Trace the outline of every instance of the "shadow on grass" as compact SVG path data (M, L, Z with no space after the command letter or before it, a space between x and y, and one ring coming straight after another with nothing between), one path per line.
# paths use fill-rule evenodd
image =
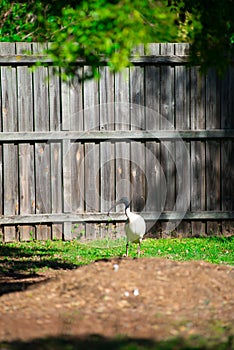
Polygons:
M48 274L42 274L38 272L41 269L65 270L77 268L77 265L65 262L58 258L54 258L54 251L48 249L38 248L34 250L32 249L25 250L24 248L12 247L2 244L4 245L0 245L0 296L7 293L24 290L36 283L44 282L50 278Z
M224 341L205 339L198 336L195 336L187 340L180 337L161 341L156 341L148 339L138 339L122 337L111 338L107 338L96 335L84 337L62 337L52 338L36 339L29 342L19 342L21 341L0 343L0 349L9 350L69 350L136 350L166 350L173 349L188 350L197 349L210 350L214 349L219 350L228 350L233 349L234 342L232 337L230 337Z

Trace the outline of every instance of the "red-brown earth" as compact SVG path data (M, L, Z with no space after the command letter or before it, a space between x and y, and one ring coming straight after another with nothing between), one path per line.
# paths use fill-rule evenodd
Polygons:
M180 338L180 348L190 349L185 341L192 338L197 339L198 334L200 338L212 339L215 348L219 349L219 344L227 344L221 349L234 349L234 267L213 264L202 262L177 262L164 259L154 258L129 259L124 258L96 262L73 270L49 271L30 276L16 275L8 276L0 275L0 349L83 349L104 349L103 343L111 345L105 348L120 349L115 342L119 339L131 339L141 343L150 349L157 344L162 344L172 338ZM74 347L65 347L72 343Z

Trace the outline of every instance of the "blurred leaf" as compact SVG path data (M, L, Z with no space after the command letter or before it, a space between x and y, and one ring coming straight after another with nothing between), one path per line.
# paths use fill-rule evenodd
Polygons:
M216 67L220 73L224 72L228 65L234 50L234 23L233 19L234 7L234 0L223 0L219 1L211 0L118 0L109 1L105 0L67 0L66 2L59 0L53 0L49 2L44 0L14 1L5 0L0 3L0 41L37 41L42 42L49 41L55 43L51 47L49 53L56 65L64 68L63 73L67 76L74 75L76 71L74 65L79 57L84 58L92 67L86 78L98 76L98 67L102 58L107 58L110 69L117 71L130 64L129 59L132 49L138 45L153 42L192 42L191 63L200 65L204 71L211 66Z

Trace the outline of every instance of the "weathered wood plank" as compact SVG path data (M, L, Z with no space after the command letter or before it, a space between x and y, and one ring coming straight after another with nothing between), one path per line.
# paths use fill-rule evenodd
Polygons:
M217 141L206 141L206 153L207 157L206 162L207 163L206 167L207 177L206 175L207 199L207 210L215 210L220 209L221 188L220 187L220 168L221 164L220 151L220 143ZM209 129L216 129L220 127L220 97L219 84L216 73L213 69L210 69L207 74L206 79L206 127ZM220 222L207 222L207 234L220 234Z
M62 213L63 209L62 194L62 155L61 144L59 143L51 143L50 147L51 157L51 207L52 213ZM62 239L63 237L63 229L62 225L58 224L53 224L52 227L52 238L55 239Z
M19 170L20 212L23 216L26 213L35 213L35 193L34 170L35 172L34 163L34 147L28 143L26 144L19 144ZM18 116L18 127L19 131L33 131L33 103L32 74L26 65L17 67L17 72ZM19 227L20 240L27 241L31 239L29 238L35 237L35 227L28 225ZM22 54L27 51L31 52L31 43L16 43L16 54Z
M129 100L130 102L129 89L129 69L125 69L122 73L116 73L115 76L115 130L118 131L123 132L130 129L130 107ZM118 142L115 144L116 164L116 184L115 195L117 200L124 196L128 197L130 200L132 193L131 189L130 174L130 143L131 137L129 134L129 139L124 142ZM116 230L119 237L125 235L124 228L124 224L120 223L116 223ZM116 208L117 212L118 211L123 209L120 205L120 208Z
M19 208L18 195L18 147L14 144L10 144L6 145L3 145L3 184L4 182L3 202L4 214L11 214L18 213ZM17 90L15 87L17 82L16 77L16 69L8 65L1 68L1 87L2 121L2 131L14 132L18 130L17 109ZM17 239L16 232L17 234L16 228L13 226L4 228L4 241L11 241ZM5 43L1 47L2 54L15 54L15 43Z
M221 122L220 115L220 85L217 76L216 72L212 69L210 69L207 74L206 77L206 110L205 108L206 114L206 128L209 129L216 129L220 128L220 120Z
M198 130L202 130L206 128L205 120L206 114L205 116L206 110L205 111L206 101L206 97L205 93L206 89L205 81L205 77L201 75L199 71L199 67L192 67L190 68L191 74L191 78L190 76L191 81L190 88L190 95L191 121L191 127L192 131Z
M71 162L71 151L72 145L70 141L68 140L64 140L62 146L62 172L63 194L63 212L66 213L70 213L72 210L72 183ZM63 231L64 239L67 240L71 240L72 238L71 225L65 223L63 228L64 232Z
M193 139L191 142L191 210L196 211L205 210L206 202L206 192L205 188L206 184L205 163L205 142L200 139L195 141ZM190 78L191 80L190 89L191 93L190 94L191 98L190 102L191 116L191 125L192 131L202 130L206 128L205 119L205 105L206 101L205 88L205 77L201 75L199 71L199 67L191 67L191 74ZM206 234L206 224L203 222L196 221L192 223L192 236L198 236Z
M1 82L2 104L2 123L3 131L8 131L14 132L18 130L17 111L17 89L15 88L17 83L16 76L16 68L10 67L11 66L1 67ZM1 48L6 52L10 52L8 51L15 52L15 44L11 43L7 43Z
M190 201L190 144L181 140L175 144L176 182L176 201L175 206L176 210L184 210L185 212L189 209ZM175 111L176 129L183 130L188 130L191 128L190 113L190 97L189 93L190 89L190 70L185 66L175 66ZM188 236L191 230L191 224L187 221L183 221L177 227L177 235ZM182 44L175 44L175 53L178 55L184 55L188 50L190 45Z
M221 100L220 104L221 112L221 128L226 130L227 131L234 128L234 105L233 101L234 87L234 70L233 66L230 66L226 74L221 81Z
M52 142L50 146L51 170L51 205L52 213L57 213L62 212L62 191L63 193L62 184L62 142ZM50 132L59 131L61 130L61 95L60 80L58 76L53 73L53 68L49 66L48 71L48 85L49 115L49 128ZM51 228L52 230L51 234L53 239L62 239L63 235L63 224L53 224Z
M1 67L1 83L2 105L2 123L3 131L17 131L18 124L16 119L17 107L17 94L16 96L17 89L15 88L16 84L16 68L11 67L8 62L7 66ZM15 54L15 43L1 43L1 54Z
M32 74L27 66L21 66L17 68L17 83L18 105L18 120L19 128L18 126L19 131L33 131L33 103ZM26 51L31 51L31 43L16 43L16 50L17 54Z
M51 176L50 157L50 144L41 144L35 143L35 156L36 178L36 213L51 213L51 185L50 180Z
M220 202L221 197L220 178L220 160L221 162L220 153L220 142L214 141L207 141L206 144L206 196L207 194L206 204L207 210L219 210L221 205L221 200ZM207 233L211 235L218 234L220 233L220 226L218 222L207 222Z
M4 214L3 213L3 195L4 191L3 180L3 146L4 145L0 144L0 215ZM2 103L0 98L0 132L2 132ZM0 241L3 241L4 237L3 232L3 227L0 226Z
M161 66L161 104L160 102L161 123L160 128L163 130L174 130L175 106L175 88L174 84L175 80L174 67L168 66ZM166 142L161 142L161 162L167 186L167 193L164 207L166 211L167 210L172 210L175 205L175 189L176 191L175 182L175 144L172 142ZM160 51L161 55L169 55L174 54L174 44L160 44ZM171 231L175 229L175 223L168 223L162 225L163 232L167 232Z
M4 214L3 213L3 195L4 191L3 182L3 147L0 143L0 215Z
M132 192L131 196L132 200L132 211L142 211L145 206L146 197L145 192L145 143L131 141L130 145L131 159L131 178ZM145 110L144 75L144 68L140 67L130 67L130 129L134 131L135 130L145 130ZM143 47L141 45L138 49L138 51L142 52Z
M85 200L84 196L85 192L84 191L85 180L84 173L84 144L77 142L73 142L70 149L71 155L71 185L72 203L71 201L72 208L72 212L80 213L84 212L84 204L85 206L84 200ZM85 236L85 224L78 224L74 223L71 232L71 239L75 238L83 239Z
M234 204L234 145L233 140L227 140L223 139L221 143L221 162L222 196L222 210L233 210ZM234 120L233 116L234 110L234 104L233 100L234 90L234 69L231 65L226 75L221 82L221 128L228 130L234 127ZM234 222L226 221L222 223L222 232L226 234L234 234Z
M50 145L45 142L35 144L35 170L36 192L36 213L51 213L51 183L50 181L51 177L50 154ZM33 85L34 99L34 125L35 131L49 131L49 105L48 82L48 68L44 67L38 67L34 73ZM51 230L50 226L36 225L36 238L42 240L51 238ZM32 47L33 53L40 54L46 47L46 45L36 43L32 43Z
M126 130L118 130L114 131L108 130L102 130L98 131L92 130L88 132L72 131L57 131L53 132L49 131L21 132L0 132L0 142L21 142L30 141L28 142L37 141L58 141L65 140L88 141L92 141L96 142L103 141L108 141L117 142L130 139L135 140L155 141L162 140L176 140L180 139L187 140L195 140L218 139L234 139L234 129L220 129L218 130L162 130L158 131L150 130L134 130L130 131ZM126 108L122 106L123 114ZM152 116L156 117L151 110ZM121 109L120 106L115 109Z
M52 214L25 214L24 216L18 215L6 215L0 216L0 221L1 225L19 225L27 223L35 224L40 223L55 223L53 222L61 223L66 222L73 223L71 222L84 223L84 222L91 223L95 223L110 222L110 218L115 222L126 222L126 216L123 212L111 213L110 217L105 213L90 212L82 213L71 213L67 214L63 213L59 214L56 213ZM157 220L164 221L173 220L177 221L183 218L186 220L234 220L234 211L208 211L192 212L182 213L173 211L161 212L159 216L157 212L142 212L141 214L146 221L152 221Z
M175 111L176 125L176 129L181 130L188 130L191 128L190 113L190 98L189 94L190 90L190 72L188 68L184 66L176 66L175 69ZM184 52L188 50L189 45L183 44L175 44L175 50L176 54L180 55L184 54Z
M82 154L83 156L83 144L68 142L64 139L63 143L65 154L63 151L63 171L64 181L63 179L64 187L64 204L66 208L66 212L70 212L75 206L77 210L83 210L84 208L83 198L81 194L84 189L80 186L84 183L83 179L79 178L80 191L76 192L78 190L78 166L81 167L83 159L79 159ZM62 130L76 130L80 131L83 130L83 103L82 105L83 95L82 84L80 84L77 77L73 77L75 78L68 82L62 82ZM73 234L72 227L64 223L64 235L67 240L73 238ZM82 74L82 69L79 67L79 74ZM81 169L79 172L80 177L83 173ZM73 140L77 140L77 136L76 138Z
M49 130L52 131L59 131L62 129L61 126L62 121L61 120L61 103L62 105L61 97L60 88L61 90L60 84L60 80L58 76L53 74L53 70L50 66L48 69L48 77L49 81L48 88L49 88L48 92L49 96L48 95L49 105Z
M19 213L19 209L18 178L18 154L17 147L13 144L4 145L3 152L3 176L4 186L3 201L4 215L17 214ZM7 242L16 240L16 230L14 226L10 227L4 227L4 241Z
M41 144L35 143L35 172L36 194L36 213L51 213L51 178L50 155L50 144ZM36 225L36 239L41 240L46 240L52 238L51 233L51 226Z
M199 212L205 210L206 206L206 183L205 170L206 166L205 151L205 142L192 142L191 145L191 210ZM206 226L204 222L195 221L197 222L192 222L192 235L194 236L198 235L198 236L206 234Z
M84 171L84 144L77 139L71 145L71 183L72 205L72 211L75 211L79 213L84 211L85 206L84 199L84 188L85 184ZM71 121L71 130L75 130L79 131L83 133L84 127L83 97L83 84L79 81L77 76L73 78L73 79L69 86L70 92L68 108L69 114ZM72 233L71 238L83 238L85 229L85 225L79 223L78 227L74 226ZM78 66L77 72L80 77L83 73L83 68Z
M33 55L21 54L14 55L10 54L2 54L1 52L0 59L0 63L3 67L3 65L33 65L39 62L43 64L49 65L53 64L53 60L47 56L42 54ZM189 56L187 55L180 56L176 55L155 55L153 54L151 55L134 56L130 57L130 62L134 64L163 64L167 65L173 64L177 65L182 63L183 65L189 61ZM76 62L79 64L86 65L86 59L78 58ZM105 58L101 58L101 63L107 63L107 60Z
M162 169L160 163L160 143L153 140L151 141L146 141L145 146L145 151L146 155L145 158L146 166L145 164L146 186L146 202L145 211L155 211L160 212L163 206L162 202L163 198L161 195L164 192L162 184ZM160 122L160 67L151 65L145 67L145 104L146 108L145 113L145 127L148 132L154 132L159 130ZM149 44L146 53L148 52L152 55L159 55L160 44ZM155 223L150 221L147 225L147 231L151 230ZM157 228L159 230L159 224Z
M84 187L85 209L87 211L99 211L99 204L100 200L99 195L100 188L99 171L100 149L99 145L98 145L93 142L89 142L85 144L84 155L84 170L85 182ZM84 95L84 132L87 133L91 130L99 130L100 125L99 96L99 88L97 80L84 81L83 93ZM86 239L92 239L99 236L99 227L88 224L86 224ZM85 72L89 67L84 67Z
M115 153L114 144L111 142L104 142L100 144L100 208L101 212L107 212L115 198ZM114 101L115 97L114 92L114 74L110 72L107 67L101 67L100 71L101 77L99 84L100 88L100 130L114 130ZM104 237L110 234L108 227L104 226L105 227L101 227L101 236Z
M50 121L49 112L49 106L48 83L48 68L44 67L38 67L34 72L34 81L33 79L34 85L34 117L35 131L49 131L49 119ZM33 53L37 53L42 51L46 45L38 44L33 44Z
M29 144L19 144L19 180L20 214L23 215L30 213L35 213L35 180L34 175L35 177L34 156L34 147ZM27 241L31 239L29 238L35 237L35 227L28 225L25 227L20 227L19 232L20 230L20 240Z

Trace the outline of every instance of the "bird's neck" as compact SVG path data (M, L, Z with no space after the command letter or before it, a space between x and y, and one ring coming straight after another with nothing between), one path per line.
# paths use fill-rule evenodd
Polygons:
M125 208L125 213L127 217L129 217L131 212L130 213L130 209L129 206Z

